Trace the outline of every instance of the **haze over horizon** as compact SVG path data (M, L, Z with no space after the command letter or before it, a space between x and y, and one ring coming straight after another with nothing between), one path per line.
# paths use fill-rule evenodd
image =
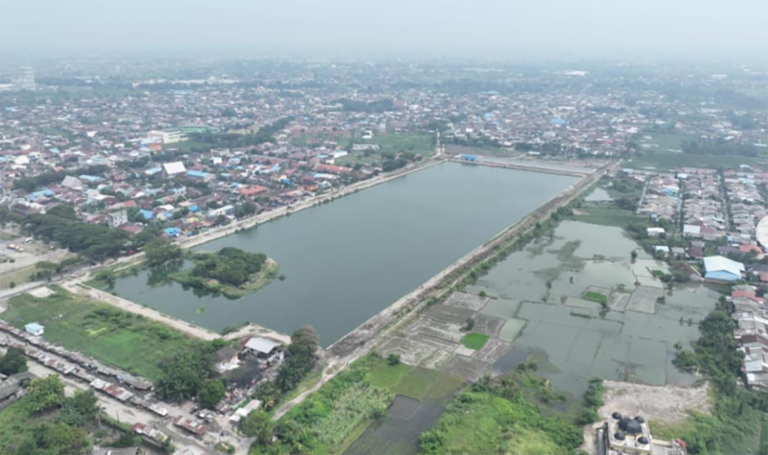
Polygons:
M7 55L42 55L96 53L137 53L149 56L159 54L280 57L424 58L525 60L578 59L710 59L766 61L767 57L768 30L763 23L768 14L768 2L749 0L614 1L608 0L557 1L549 0L504 2L489 0L462 1L452 0L367 0L363 2L350 0L286 0L277 2L188 0L151 1L147 0L0 0L0 53Z

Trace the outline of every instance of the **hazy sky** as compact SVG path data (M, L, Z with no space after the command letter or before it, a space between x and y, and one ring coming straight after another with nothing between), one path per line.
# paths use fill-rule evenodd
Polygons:
M737 58L768 59L768 0L0 0L0 52L113 52L234 54L258 56L379 57L470 57L506 59L609 58Z

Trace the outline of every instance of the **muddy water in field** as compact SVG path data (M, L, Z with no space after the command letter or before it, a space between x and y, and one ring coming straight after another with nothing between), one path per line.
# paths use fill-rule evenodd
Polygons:
M501 330L501 337L513 337L514 359L503 359L494 368L499 372L519 363L519 352L526 352L539 360L539 373L551 379L555 386L576 396L581 396L590 377L641 382L653 385L694 383L696 376L678 372L672 364L675 343L679 341L687 346L699 336L697 325L715 306L718 295L713 289L698 285L681 286L665 294L664 303L655 304L655 312L648 313L629 310L604 312L599 303L585 299L584 292L598 288L609 295L612 290L630 294L641 280L644 288L661 287L661 283L650 275L652 270L667 270L665 264L655 261L639 250L639 258L632 264L629 252L640 247L618 228L567 221L560 224L552 236L543 238L498 264L477 283L466 290L473 293L484 291L489 295L498 297L483 311L509 320ZM653 301L647 307L654 308Z

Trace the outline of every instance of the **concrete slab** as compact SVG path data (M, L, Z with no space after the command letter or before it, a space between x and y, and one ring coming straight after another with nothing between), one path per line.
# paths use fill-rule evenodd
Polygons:
M458 343L448 341L438 338L422 335L416 335L407 338L417 343L430 346L435 348L449 351L453 351L458 344Z
M612 311L624 312L626 310L631 294L625 293L616 292L611 294L608 304Z
M423 344L413 340L399 337L394 337L387 341L379 350L381 354L385 357L392 353L399 354L402 362L413 366L417 366L423 362L437 351L435 347Z
M658 279L652 276L638 276L637 279L641 286L652 287L660 289L664 287L664 283L663 283Z
M509 342L513 342L523 329L526 325L526 321L519 319L510 319L505 322L499 333L499 338L505 341Z
M645 286L638 286L632 294L627 306L627 311L633 311L651 314L655 314L656 310L656 299L664 295L663 289Z
M602 308L600 303L580 298L576 297L572 297L568 296L566 300L565 305L569 307L575 308L586 309L596 309L598 310Z
M503 318L513 318L517 312L521 304L519 301L507 299L493 299L487 303L485 307L481 311L482 314L489 314L487 315Z
M454 351L455 354L469 357L473 355L476 351L472 349L466 347L462 345L458 345Z
M445 340L451 342L459 342L464 334L461 330L463 323L461 325L445 323L428 318L422 317L407 328L406 332L409 337L421 335Z
M445 303L445 305L468 309L478 311L486 305L490 299L487 297L481 297L477 295L460 292L455 292Z
M449 323L460 325L464 324L467 318L471 317L477 312L466 308L461 308L450 306L443 304L438 304L433 306L427 311L426 315L432 319L440 322Z
M479 360L468 357L457 355L441 370L445 373L460 377L471 382L475 382L490 371L490 366L486 363Z
M475 352L472 356L474 358L482 361L486 363L493 364L506 354L511 349L511 344L500 340L496 338L490 338L482 349Z
M507 320L500 318L478 313L474 318L474 325L471 331L486 334L493 337L497 337L501 328Z
M47 287L42 287L34 289L28 291L28 295L29 294L37 298L46 298L54 294L55 292L49 288Z
M433 355L423 361L420 366L431 369L440 370L456 355L452 352L438 349L433 354Z

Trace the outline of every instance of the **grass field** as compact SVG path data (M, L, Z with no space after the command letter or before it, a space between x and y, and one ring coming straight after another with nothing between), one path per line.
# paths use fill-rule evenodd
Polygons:
M343 454L373 424L387 423L388 416L373 411L386 409L392 402L396 394L405 395L423 401L446 400L464 384L463 380L438 371L415 367L404 364L390 365L384 359L374 355L368 355L354 363L347 369L307 398L303 403L293 408L280 419L278 423L298 425L313 435L314 445L309 452L315 454ZM290 449L278 441L276 445L266 448L255 445L251 448L251 454L282 453Z
M566 219L600 225L607 226L613 226L625 228L633 224L642 224L646 223L645 217L640 216L632 211L626 210L611 206L602 206L585 204L579 210L586 214L568 215Z
M520 455L536 455L573 453L582 441L582 429L557 415L545 416L540 408L550 405L534 404L520 390L527 387L525 378L513 373L502 382L498 380L493 382L490 388L478 385L468 388L455 397L435 428L423 436L420 453L427 455L448 454L477 454L506 453Z
M485 345L489 338L489 336L484 334L476 333L467 333L460 342L467 348L477 350L481 349Z
M163 324L148 320L142 316L119 310L84 297L54 288L57 292L52 296L42 299L26 294L13 297L6 312L1 317L19 329L28 323L37 321L45 327L44 338L65 348L91 356L104 363L152 380L156 379L160 374L159 360L199 342Z
M28 407L28 398L24 397L1 411L0 412L0 448L7 450L24 440L27 436L31 436L34 428L44 423L54 423L56 417L59 413L57 409L49 412L34 414ZM0 453L15 453L12 451L0 451Z
M8 272L0 275L0 289L4 289L9 288L9 283L14 282L16 286L28 282L31 275L35 273L36 269L34 265L29 265L29 266L18 268Z
M605 295L597 292L589 291L584 294L584 298L588 300L594 301L602 304L603 303L607 303L608 297Z

